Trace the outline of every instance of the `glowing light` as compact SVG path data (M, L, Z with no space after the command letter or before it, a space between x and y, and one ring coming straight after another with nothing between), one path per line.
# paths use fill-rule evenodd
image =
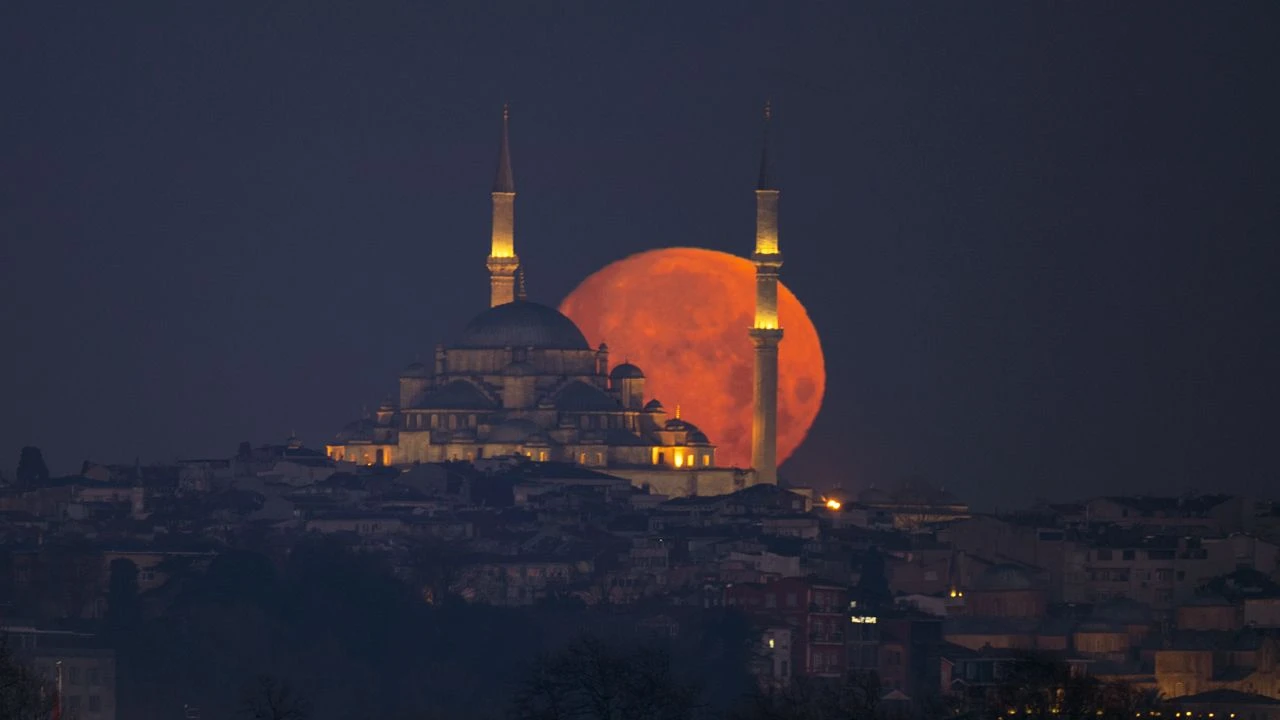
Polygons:
M684 454L680 451L676 451L674 455L674 465L678 468L683 467L684 463Z
M877 624L877 617L871 616L861 616L855 615L850 618L852 623L857 624Z
M842 507L842 503L835 499L827 499L825 502L825 506L829 509L834 511L838 510Z
M768 641L768 645L771 649L775 647L775 641L773 638L769 638Z
M578 325L592 345L607 340L612 354L627 357L647 374L645 399L657 398L669 407L689 405L688 419L698 426L718 448L714 460L718 466L751 466L752 394L755 348L747 331L755 317L755 268L750 260L721 252L692 248L667 248L634 255L611 264L585 279L558 308ZM783 283L778 283L778 318L787 331L778 348L778 418L777 457L779 464L790 456L803 440L820 409L825 388L825 368L820 338L803 306Z
M950 598L957 598L958 596L958 592L954 588L950 590L949 595Z

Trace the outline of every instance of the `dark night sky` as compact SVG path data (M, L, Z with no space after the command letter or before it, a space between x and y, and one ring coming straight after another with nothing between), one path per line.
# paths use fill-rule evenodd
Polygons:
M825 342L829 379L825 406L808 440L783 472L799 482L857 488L919 474L983 506L1112 491L1263 490L1276 478L1278 323L1280 5L1274 2L484 3L53 3L41 1L0 7L0 209L6 342L0 457L10 475L22 444L42 445L55 472L72 472L84 458L128 462L233 452L237 440L280 441L294 429L313 446L392 389L399 368L451 336L485 303L488 208L500 104L511 101L518 200L517 240L533 298L554 305L591 271L637 250L682 244L749 253L761 101L771 95L777 108L785 280L806 304Z

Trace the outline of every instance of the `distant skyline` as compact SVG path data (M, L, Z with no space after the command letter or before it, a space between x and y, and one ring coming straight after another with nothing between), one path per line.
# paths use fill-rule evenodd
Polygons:
M827 395L813 431L781 473L796 483L855 490L921 476L984 508L1105 493L1210 490L1266 494L1278 476L1271 448L1278 433L1280 154L1275 2L766 4L553 5L501 3L59 5L25 1L0 6L0 72L7 108L0 116L0 260L8 347L0 467L11 478L23 444L41 446L54 474L76 472L84 459L126 463L234 453L238 441L281 442L293 431L317 448L347 420L395 391L389 379L414 358L426 358L487 304L488 207L501 105L511 102L517 238L532 300L555 306L590 273L639 250L691 245L748 256L752 249L761 103L773 100L785 282L807 307L827 354Z

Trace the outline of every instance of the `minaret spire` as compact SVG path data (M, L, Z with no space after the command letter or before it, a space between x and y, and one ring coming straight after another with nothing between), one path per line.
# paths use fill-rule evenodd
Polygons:
M752 465L756 473L756 483L777 484L776 439L777 435L778 347L783 335L778 316L777 288L779 272L783 262L779 249L778 230L778 208L779 192L773 181L768 142L772 113L771 102L764 106L764 135L759 176L756 191L756 240L752 260L756 268L756 305L754 326L749 332L754 348L753 418L752 433Z
M515 301L515 275L520 263L514 249L514 212L515 188L510 159L509 138L509 105L504 105L498 164L492 193L492 222L491 251L487 260L490 275L491 307Z
M504 193L514 193L515 189L510 160L509 137L509 119L510 115L509 104L504 104L503 111L503 121L498 164L494 183L493 192Z
M775 189L773 186L772 169L770 161L769 144L769 133L772 114L771 101L766 101L764 108L764 129L759 174L758 179L757 190Z

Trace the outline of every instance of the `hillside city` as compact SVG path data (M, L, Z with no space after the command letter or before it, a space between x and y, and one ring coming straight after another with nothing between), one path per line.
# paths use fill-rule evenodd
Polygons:
M529 685L512 684L540 653L553 653L582 636L662 644L678 667L683 648L698 647L696 675L709 706L741 710L743 696L772 697L829 687L856 698L865 713L918 717L1037 715L1030 700L1009 699L1032 684L1029 667L1123 691L1123 708L1099 704L1098 715L1268 718L1280 715L1280 506L1270 500L1219 494L1093 497L993 513L974 512L961 497L922 481L822 495L805 488L760 484L727 495L671 498L590 468L511 457L395 468L338 462L294 439L278 445L242 445L232 455L159 464L85 464L75 476L50 477L40 450L28 447L0 495L0 623L12 655L47 681L58 675L62 716L99 720L138 717L222 717L243 700L241 675L251 668L272 693L290 691L316 708L379 708L397 716L492 715L528 698ZM356 691L298 684L308 661L342 656Z

